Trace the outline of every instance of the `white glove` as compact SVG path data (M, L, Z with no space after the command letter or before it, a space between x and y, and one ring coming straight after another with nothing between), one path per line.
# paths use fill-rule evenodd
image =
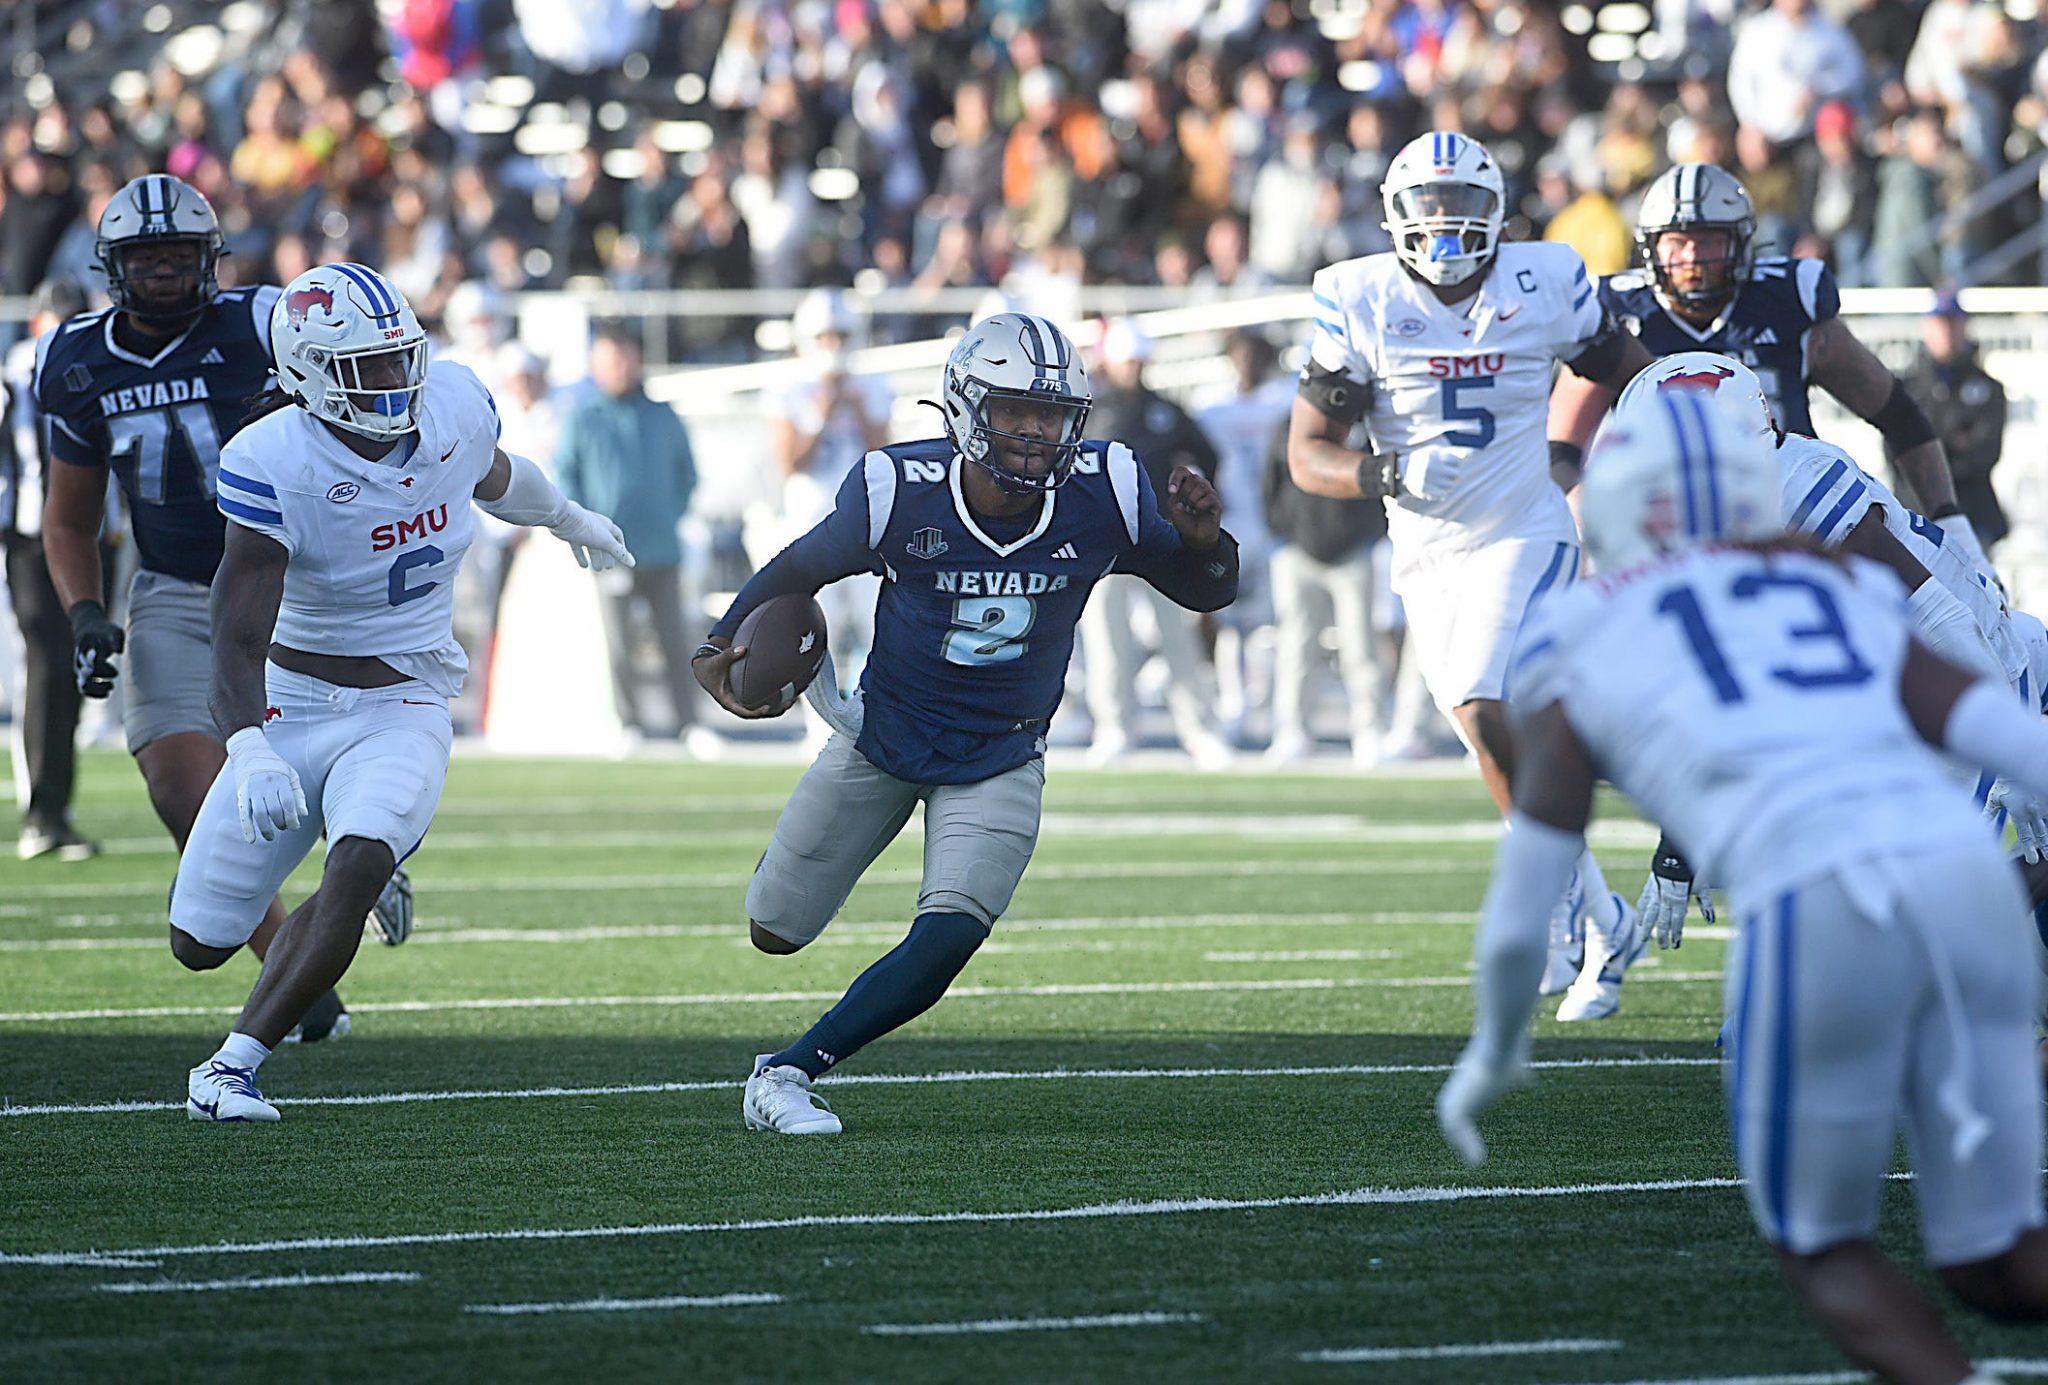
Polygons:
M1526 1039L1510 1062L1500 1063L1486 1056L1476 1038L1465 1050L1437 1095L1436 1107L1439 1126L1444 1137L1467 1165L1477 1167L1486 1160L1487 1148L1475 1125L1478 1117L1504 1095L1532 1082L1525 1056Z
M1691 901L1697 898L1702 919L1711 925L1716 917L1711 898L1693 882L1666 878L1653 873L1647 877L1636 908L1643 923L1650 928L1661 951L1682 947L1682 935Z
M553 535L569 545L580 566L599 573L617 566L635 567L635 559L626 547L621 529L609 519L586 509L572 501L565 501L567 513L548 529Z
M307 812L307 803L300 780L294 768L270 747L260 727L247 727L231 736L226 743L230 767L234 775L238 814L244 840L253 843L260 836L268 842L282 833L298 829Z
M1995 819L2002 810L2013 825L2018 846L2025 861L2031 863L2039 861L2048 850L2048 805L2001 777L1994 782L1986 801L1985 816Z
M1946 539L1955 546L1970 563L1987 575L1996 576L1970 520L1966 514L1959 512L1931 521L1941 529Z

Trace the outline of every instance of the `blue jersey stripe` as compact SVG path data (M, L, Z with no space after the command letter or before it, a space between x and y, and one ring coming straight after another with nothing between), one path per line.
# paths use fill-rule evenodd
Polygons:
M1576 296L1570 307L1575 311L1582 307L1595 291L1589 284Z
M236 500L227 496L217 496L217 504L223 513L232 517L259 523L282 525L284 516L279 511L260 508Z
M276 500L276 492L273 486L267 483L243 477L222 467L218 470L217 477L220 482L255 495Z
M1343 329L1317 317L1316 326L1320 329L1327 332L1341 342L1348 343L1348 338Z
M1320 306L1328 309L1332 312L1341 315L1342 309L1338 303L1319 292L1313 292L1312 297L1315 303Z
M1846 513L1865 493L1867 489L1865 482L1858 479L1814 530L1813 534L1824 542L1833 542L1833 529Z
M1788 528L1795 531L1802 529L1804 522L1821 500L1847 470L1847 460L1838 458L1824 475L1801 502L1792 515Z

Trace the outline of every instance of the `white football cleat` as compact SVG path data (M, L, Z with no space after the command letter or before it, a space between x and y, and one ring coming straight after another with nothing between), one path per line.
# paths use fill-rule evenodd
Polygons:
M828 1135L842 1133L842 1122L812 1091L812 1078L794 1065L766 1066L773 1054L758 1055L754 1071L746 1083L742 1110L748 1128L794 1135Z
M1618 1012L1620 991L1626 969L1646 951L1650 931L1643 927L1638 913L1617 894L1609 896L1617 912L1612 926L1588 926L1585 930L1585 956L1582 970L1566 991L1555 1018L1563 1022L1589 1021L1609 1018Z
M280 1112L265 1099L254 1083L254 1069L233 1067L215 1058L191 1070L188 1080L188 1118L193 1121L232 1122L278 1122L281 1118Z
M388 946L398 946L408 939L413 928L414 910L410 880L403 867L398 866L381 891L371 913L366 920L367 929L382 943Z

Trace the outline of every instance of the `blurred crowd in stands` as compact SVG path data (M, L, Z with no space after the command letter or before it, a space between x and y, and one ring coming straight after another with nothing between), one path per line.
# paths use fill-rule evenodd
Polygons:
M1704 158L1736 169L1750 188L1772 247L1827 255L1845 286L1949 281L2041 214L2026 168L2048 139L2048 55L2034 5L1985 0L1655 0L1644 58L1596 63L1584 33L1607 7L1501 0L802 0L322 0L245 4L208 70L185 72L162 56L116 92L111 62L73 63L36 106L22 83L0 129L0 287L23 296L49 276L92 281L90 226L105 197L134 171L163 168L199 185L222 210L239 279L283 280L322 258L377 263L433 318L464 280L509 292L538 287L735 288L846 284L964 288L1037 279L1171 285L1209 294L1305 281L1320 263L1383 246L1376 184L1393 151L1422 128L1460 128L1491 147L1508 177L1515 234L1569 239L1598 271L1623 266L1635 196L1669 162ZM88 55L149 7L129 0L95 0L60 35ZM1944 210L2012 171L2028 193L1936 233ZM686 345L700 358L751 352L747 337L700 320ZM201 22L223 7L182 4L173 22ZM2029 257L2009 277L2039 277Z

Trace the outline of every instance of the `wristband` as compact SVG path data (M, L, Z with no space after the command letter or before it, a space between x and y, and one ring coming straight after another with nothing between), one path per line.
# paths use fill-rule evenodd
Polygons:
M692 662L702 658L714 656L727 651L713 642L707 641L698 646L692 657Z

